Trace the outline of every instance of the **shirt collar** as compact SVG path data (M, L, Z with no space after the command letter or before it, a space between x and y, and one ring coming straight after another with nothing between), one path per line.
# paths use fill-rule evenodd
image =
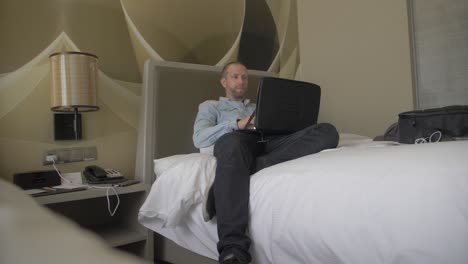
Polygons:
M226 97L219 97L219 101L222 101L228 103L228 102L231 103L241 103L245 105L246 106L250 103L250 99L244 99L242 102L236 101Z

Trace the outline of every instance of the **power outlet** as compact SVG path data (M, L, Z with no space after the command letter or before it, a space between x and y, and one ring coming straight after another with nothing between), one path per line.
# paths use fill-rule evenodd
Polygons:
M81 148L68 148L52 150L49 150L44 153L43 160L43 165L52 165L54 160L56 164L59 163L64 163L75 162L95 160L97 159L97 147L83 147Z
M48 154L50 155L46 155L45 160L49 162L55 162L57 160L57 156L52 154Z

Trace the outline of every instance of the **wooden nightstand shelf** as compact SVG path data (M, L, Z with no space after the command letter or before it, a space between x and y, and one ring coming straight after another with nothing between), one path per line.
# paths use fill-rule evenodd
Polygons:
M106 189L90 189L81 191L64 193L38 197L34 198L41 204L62 215L63 215L77 223L81 226L92 231L102 237L109 245L129 252L152 261L153 259L153 233L138 223L138 211L144 201L149 190L149 186L141 183L125 187L116 187L120 200L120 204L114 216L111 216L108 209ZM109 190L112 211L114 209L117 201L113 191Z

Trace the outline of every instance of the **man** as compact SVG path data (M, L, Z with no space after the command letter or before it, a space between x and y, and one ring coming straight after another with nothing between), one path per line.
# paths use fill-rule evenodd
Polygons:
M217 159L217 167L212 192L217 220L219 241L217 247L219 254L219 262L225 264L248 263L252 260L249 251L251 240L245 233L248 226L250 175L262 169L275 164L318 152L324 149L337 147L339 137L335 127L330 124L319 124L311 126L290 135L265 135L265 142L256 133L243 133L235 130L242 128L253 128L254 118L248 123L249 118L256 105L244 98L248 85L248 73L246 68L241 62L231 62L223 68L220 82L226 93L226 97L220 97L218 101L212 100L206 101L201 104L195 121L193 138L194 144L197 148L205 148L214 145L214 155Z

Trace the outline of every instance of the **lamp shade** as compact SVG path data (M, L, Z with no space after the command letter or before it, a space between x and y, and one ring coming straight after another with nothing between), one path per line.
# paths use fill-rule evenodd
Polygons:
M51 76L51 110L59 112L77 112L96 111L100 109L97 105L97 101L98 57L92 54L81 52L61 52L51 54L49 57Z

